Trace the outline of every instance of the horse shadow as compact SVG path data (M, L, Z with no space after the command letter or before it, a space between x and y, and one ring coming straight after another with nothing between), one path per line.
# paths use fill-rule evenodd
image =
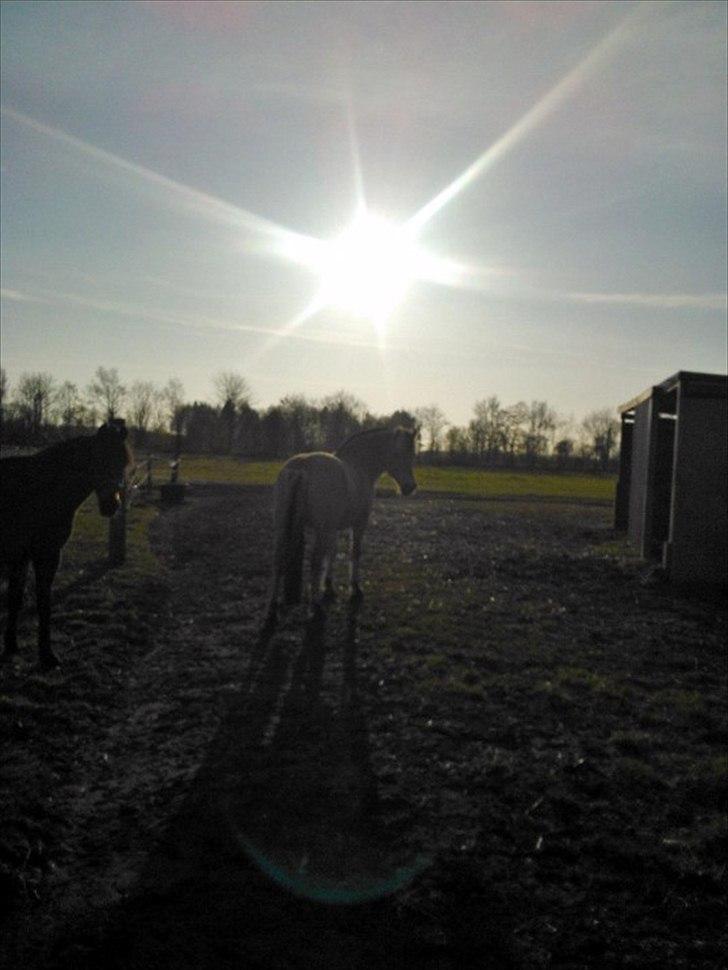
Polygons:
M370 737L357 664L358 622L355 610L348 611L343 629L334 629L324 613L313 615L299 637L287 630L260 637L254 646L241 692L228 700L228 709L184 802L155 844L130 895L95 925L77 926L57 940L49 965L57 970L105 965L116 970L168 965L185 968L348 966L353 944L367 952L364 965L373 968L389 966L398 941L398 911L390 895L413 876L402 867L402 850L381 829L377 775L372 767ZM383 918L389 923L386 939L378 929ZM404 948L408 930L402 926L400 936ZM340 677L330 677L332 663Z
M356 609L347 610L345 629L337 645L341 650L329 650L327 613L317 610L306 623L300 651L291 666L289 676L267 716L258 722L255 750L258 758L252 786L248 777L239 807L268 806L265 811L245 811L246 818L256 818L261 824L249 826L242 841L254 859L289 888L317 898L325 896L327 884L333 893L358 895L355 886L346 879L351 875L352 858L362 872L371 867L366 852L377 827L379 802L377 778L371 763L370 734L361 699L357 669L358 621ZM339 683L334 687L323 674L330 654L342 665ZM255 697L264 696L260 688Z

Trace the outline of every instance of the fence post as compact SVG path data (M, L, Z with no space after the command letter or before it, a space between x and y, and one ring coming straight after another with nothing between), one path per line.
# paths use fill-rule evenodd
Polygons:
M119 490L121 502L119 508L109 520L108 547L109 562L113 565L122 565L126 558L126 523L127 497L126 486L122 485Z

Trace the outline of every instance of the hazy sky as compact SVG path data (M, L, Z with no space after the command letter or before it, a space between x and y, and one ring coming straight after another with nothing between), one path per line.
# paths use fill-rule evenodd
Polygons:
M12 384L23 370L43 370L85 386L97 365L116 366L124 380L181 378L189 398L212 398L211 375L232 368L248 377L257 407L296 391L316 398L345 387L377 412L438 402L453 423L466 423L476 400L496 393L504 404L543 398L565 415L618 404L677 370L726 371L726 9L725 3L471 2L18 3L2 2L2 358ZM290 257L317 239L334 239L347 229L360 202L379 217L417 229L416 244L452 271L415 282L381 329L353 310L330 305L310 313L322 283L316 266Z

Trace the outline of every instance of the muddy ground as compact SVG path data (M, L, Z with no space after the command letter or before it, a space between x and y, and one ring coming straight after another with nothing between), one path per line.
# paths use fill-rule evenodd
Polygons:
M159 569L140 578L102 565L58 586L55 626L63 670L46 674L35 667L33 616L25 617L23 659L0 670L1 764L0 823L0 965L30 968L384 968L593 967L718 968L725 954L726 775L725 610L718 601L640 584L641 569L610 530L611 510L599 506L471 501L426 497L378 499L365 551L365 602L357 614L349 611L343 590L322 621L294 609L268 641L259 636L269 567L270 491L264 489L200 485L181 508L160 512L150 530Z

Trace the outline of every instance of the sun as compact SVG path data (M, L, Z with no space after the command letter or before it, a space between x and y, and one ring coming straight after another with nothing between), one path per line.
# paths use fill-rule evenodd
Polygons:
M324 246L319 267L320 285L319 297L324 304L337 307L355 316L384 322L406 295L417 274L417 248L403 230L381 217L362 211L341 235Z
M361 209L349 226L340 236L323 244L318 252L316 269L320 284L318 299L319 305L336 307L353 316L370 320L379 328L383 327L394 310L405 298L414 282L428 274L428 256L417 244L412 233L380 216Z
M281 239L271 251L291 262L304 267L316 278L318 285L314 296L304 309L285 326L283 335L288 335L322 311L333 307L349 317L369 322L377 331L379 347L384 350L387 325L393 313L406 298L415 283L422 282L448 286L457 286L465 271L458 262L438 256L424 249L416 238L422 227L405 223L401 225L369 210L361 202L348 226L340 235L328 240L292 233Z

